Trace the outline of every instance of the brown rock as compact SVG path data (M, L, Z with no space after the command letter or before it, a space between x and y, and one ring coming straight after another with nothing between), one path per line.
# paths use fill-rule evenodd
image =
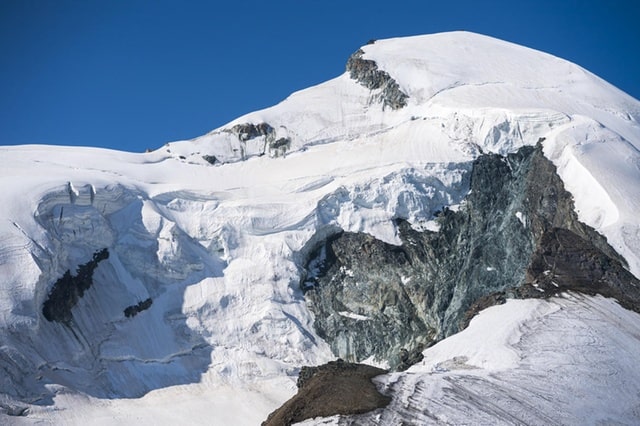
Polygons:
M387 371L367 365L348 363L339 359L317 367L303 367L298 381L299 389L297 394L268 416L267 420L261 424L265 426L287 426L310 418L334 416L340 414L345 415L362 414L388 405L391 399L379 393L371 379Z

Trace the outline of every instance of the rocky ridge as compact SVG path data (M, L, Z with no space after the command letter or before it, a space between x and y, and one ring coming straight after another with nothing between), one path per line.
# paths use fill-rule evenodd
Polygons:
M571 195L567 192L552 163L543 156L542 141L535 147L523 147L518 152L504 156L492 154L482 155L474 161L470 179L470 193L458 209L443 208L438 217L439 232L417 231L401 218L397 219L398 231L403 244L398 246L382 242L367 234L344 232L318 244L306 267L318 269L304 279L302 285L309 308L314 312L316 332L329 342L336 356L355 362L371 358L387 362L393 369L403 369L420 360L424 348L461 330L475 313L491 304L500 303L507 297L546 297L570 290L615 297L626 307L640 312L640 282L625 269L625 262L607 243L605 238L577 219Z
M362 58L365 55L363 50L359 49L348 58L346 69L351 78L355 80L368 89L379 91L374 97L375 100L382 103L384 107L389 107L394 110L405 107L409 96L401 90L397 82L386 72L379 69L375 61Z

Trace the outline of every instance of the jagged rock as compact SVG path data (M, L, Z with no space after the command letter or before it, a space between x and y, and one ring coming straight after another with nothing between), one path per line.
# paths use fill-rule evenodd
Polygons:
M276 130L270 124L262 122L257 124L249 123L238 124L224 131L236 135L239 141L238 151L242 160L254 155L262 156L268 154L272 157L277 157L285 155L291 144L291 139L288 137L278 137Z
M403 244L399 246L390 245L365 234L343 232L320 244L312 253L309 264L320 265L318 273L303 280L302 286L309 308L314 312L316 332L329 343L335 355L350 361L360 361L373 356L379 360L386 360L392 368L404 369L412 354L462 329L476 312L507 297L541 297L553 295L560 291L573 290L616 297L626 306L639 311L640 301L639 283L624 267L624 261L607 243L605 238L578 220L571 195L566 191L552 163L543 156L541 144L536 147L525 147L508 156L483 155L474 161L470 182L471 191L458 211L444 209L439 218L440 232L418 232L402 219L397 221L398 232Z
M423 344L419 343L410 351L405 348L401 348L400 353L400 364L395 368L399 371L403 371L407 369L413 365L425 359L422 353L425 348Z
M290 147L291 142L290 138L281 138L269 143L269 148L270 152L273 157L278 157L286 154L287 151Z
M128 306L128 307L124 309L124 314L127 318L136 316L139 313L147 309L149 309L152 304L152 300L151 298L147 298L146 300L140 302L135 305Z
M203 155L202 158L209 163L213 165L217 163L218 161L215 155Z
M249 123L245 123L243 124L238 124L234 126L230 129L232 133L236 134L240 140L244 142L261 136L265 136L273 134L275 131L272 126L267 123L261 123L257 124Z
M72 318L72 314L71 310L83 296L85 291L89 289L93 283L93 274L99 263L109 257L108 249L105 248L95 252L92 259L86 263L79 266L75 276L71 275L70 270L67 270L63 276L59 279L54 284L46 300L43 305L42 312L45 318L52 323L54 321L69 324Z
M346 415L364 413L387 406L392 399L379 393L370 379L388 371L367 365L348 363L339 359L320 366L312 367L302 367L298 380L298 393L278 409L269 415L263 426L287 426L313 417L326 417L339 414Z
M618 259L607 255L588 240L569 230L560 228L554 228L544 233L527 269L526 284L520 290L521 296L537 297L546 296L569 290L577 291L591 295L598 294L617 299L623 307L640 313L640 281L624 268L622 262Z
M382 102L384 106L387 106L393 109L399 109L407 105L408 95L401 91L399 86L395 80L385 71L379 70L375 61L369 60L363 58L364 52L360 49L350 56L347 62L346 69L350 74L350 77L358 82L365 87L371 90L381 90L377 99Z

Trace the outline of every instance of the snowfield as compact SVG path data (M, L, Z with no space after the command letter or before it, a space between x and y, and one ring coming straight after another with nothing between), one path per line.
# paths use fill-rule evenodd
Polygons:
M457 32L379 41L363 47L364 55L395 79L409 97L407 107L397 110L382 107L373 93L346 74L295 94L276 106L249 114L194 140L170 143L152 153L134 154L100 149L41 146L0 147L0 404L0 423L110 424L135 422L139 424L257 424L296 391L295 382L300 366L319 364L334 359L327 344L316 334L299 286L303 261L314 242L341 230L367 233L389 243L400 244L392 219L405 218L417 229L433 229L435 212L464 202L472 160L485 152L505 154L540 141L574 199L580 219L600 232L626 260L632 273L640 277L640 102L572 63L546 54L476 34ZM548 300L511 301L483 312L468 329L425 351L425 363L379 379L381 388L399 392L393 403L399 414L424 422L476 422L591 424L614 422L630 424L640 422L640 369L640 317L603 298L571 295ZM104 247L110 256L96 267L93 284L73 309L72 325L47 321L40 312L52 286L68 269L72 273ZM268 123L275 133L246 139L230 130L243 123ZM130 318L122 311L150 298L153 305ZM286 151L264 151L270 140L289 140ZM381 424L395 419L369 417ZM215 155L216 165L202 158ZM25 417L4 414L25 411Z
M453 424L536 425L637 424L640 414L640 373L636 367L640 357L640 315L622 308L614 301L600 297L567 294L547 300L510 300L505 304L488 308L472 320L468 328L426 350L424 361L411 367L408 371L379 376L374 380L382 391L395 396L386 410L342 419L338 416L324 419L310 419L299 425L340 425Z

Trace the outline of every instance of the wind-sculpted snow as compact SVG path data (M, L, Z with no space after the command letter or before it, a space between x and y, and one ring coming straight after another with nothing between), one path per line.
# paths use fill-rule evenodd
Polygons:
M401 243L397 223L403 223L414 232L436 231L435 214L447 207L453 211L467 199L473 162L484 154L508 155L539 142L575 202L578 219L603 234L637 277L640 273L640 227L636 216L640 208L640 103L584 70L559 58L467 32L377 41L362 48L361 60L371 61L407 95L403 108L384 108L379 89L366 88L346 73L322 84L290 95L281 104L246 115L195 140L173 142L147 154L133 154L93 148L26 146L0 147L0 417L0 423L157 423L256 424L295 393L295 379L302 365L317 365L335 359L329 344L317 333L300 285L312 248L342 232L358 232L396 247ZM104 248L110 254L93 268L91 285L71 308L68 323L48 322L41 310L55 283L69 271L70 277ZM562 359L551 357L548 370L533 364L517 380L549 376L551 368L563 368ZM611 346L612 351L632 349L638 336L624 332ZM367 323L369 315L338 307L340 318ZM636 374L630 364L616 364L619 378ZM525 212L517 211L512 217L514 225L531 223ZM586 375L597 372L576 356L572 360ZM492 377L481 375L479 385L495 386ZM579 404L565 398L563 405L575 413ZM633 394L635 384L625 382L619 388ZM535 346L522 346L522 357L535 352ZM397 376L398 383L408 383L418 376ZM629 328L638 324L636 316L628 316ZM420 406L423 397L416 393L414 406Z
M331 423L309 421L304 424L366 425L411 424L433 425L438 424L497 424L502 425L525 424L529 425L636 424L640 418L640 405L637 397L640 391L640 374L635 366L640 362L639 315L625 310L610 299L567 295L546 301L532 300L521 301L509 300L506 305L489 308L472 321L468 329L425 351L423 361L406 372L380 376L377 380L381 392L394 396L389 406L366 415L332 419Z

